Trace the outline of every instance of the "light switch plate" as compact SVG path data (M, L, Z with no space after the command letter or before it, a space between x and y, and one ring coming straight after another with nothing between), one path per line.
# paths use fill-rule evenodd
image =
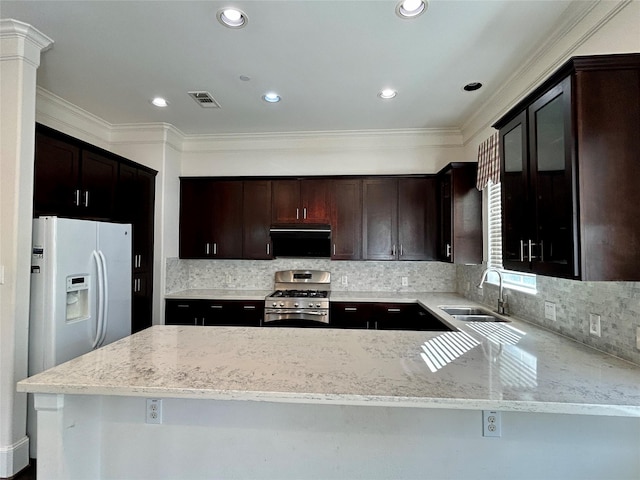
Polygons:
M401 282L402 286L408 286L409 282L408 281L408 276L407 278L406 276L401 278Z
M545 318L554 321L556 321L556 304L548 301L545 301Z

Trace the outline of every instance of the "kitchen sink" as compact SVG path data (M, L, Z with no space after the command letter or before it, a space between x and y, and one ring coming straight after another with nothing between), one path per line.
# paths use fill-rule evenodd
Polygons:
M440 309L453 316L456 315L491 315L491 313L483 309L475 307L442 307L441 305Z
M453 317L457 320L473 322L509 322L509 320L503 319L484 309L476 307L452 306L441 306L439 308Z

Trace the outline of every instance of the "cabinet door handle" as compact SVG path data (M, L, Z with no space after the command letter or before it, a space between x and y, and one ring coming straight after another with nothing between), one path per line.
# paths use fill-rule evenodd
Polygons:
M446 250L445 254L446 258L450 258L451 256L451 246L450 244L446 244Z
M299 208L296 208L296 220L300 219L299 218Z
M75 197L74 201L74 205L76 206L80 206L80 195L81 193L79 189L76 189L74 192Z
M400 248L400 256L403 256L403 246L401 243Z
M387 308L387 311L390 313L398 313L402 310L399 308Z
M256 306L252 305L245 305L244 304L243 309L248 310L255 310L256 308Z
M266 255L270 255L270 244L268 243L266 243Z
M524 260L524 241L522 240L520 240L520 261L523 262Z
M208 243L206 243L206 255L209 255L210 253L210 244Z
M528 261L531 262L532 260L531 249L532 251L532 242L529 238L528 243Z
M544 247L543 240L541 240L539 245L540 247L540 261L543 262L544 262Z
M307 217L307 209L305 206L303 209L303 219L306 219Z
M210 308L213 309L223 309L223 305L210 305Z
M89 205L89 191L85 191L84 194L84 207L88 207Z
M217 255L217 244L215 241L213 244L213 254L216 255Z
M392 248L392 255L395 256L396 254L396 245L394 244Z
M177 308L188 308L191 306L188 304L179 304L178 303Z
M345 307L344 310L346 312L355 312L357 311L357 307Z

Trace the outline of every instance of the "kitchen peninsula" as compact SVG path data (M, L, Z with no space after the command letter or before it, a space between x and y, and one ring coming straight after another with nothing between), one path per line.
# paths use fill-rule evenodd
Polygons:
M429 332L322 329L156 326L18 383L18 390L35 393L39 417L38 478L417 478L429 473L429 478L637 478L640 474L640 368L519 320L481 325L456 321L437 307L470 302L454 294L415 294L416 300L456 329L450 332ZM502 412L502 438L483 438L481 409ZM146 399L162 399L160 425L145 423ZM583 431L582 415L588 415L594 436ZM500 455L500 468L486 459L491 455Z

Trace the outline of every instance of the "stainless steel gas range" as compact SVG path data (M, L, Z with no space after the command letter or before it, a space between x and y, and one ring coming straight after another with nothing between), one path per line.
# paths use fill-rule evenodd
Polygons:
M265 299L264 326L289 326L293 327L310 326L326 326L329 322L330 272L315 270L286 270L275 272L275 291Z

